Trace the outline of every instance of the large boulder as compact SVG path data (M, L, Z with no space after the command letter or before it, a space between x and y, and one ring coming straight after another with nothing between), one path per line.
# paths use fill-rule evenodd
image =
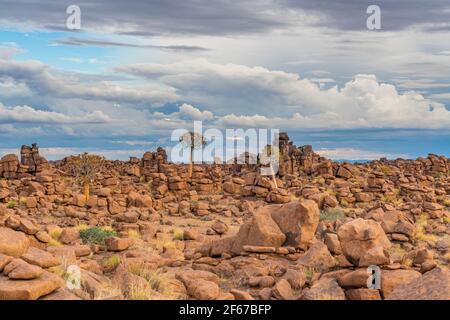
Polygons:
M61 287L64 283L61 278L49 272L44 272L44 274L38 278L31 280L10 280L8 277L0 275L0 300L35 300L52 292Z
M206 249L202 248L203 252L209 252L210 255L218 256L225 252L230 252L234 254L239 254L243 252L245 246L272 248L276 248L284 246L288 246L306 249L309 245L313 238L319 222L319 210L317 204L313 201L307 200L300 202L294 202L282 205L270 205L262 207L255 211L252 219L248 222L241 226L236 236L220 239L208 244Z
M284 245L296 247L303 249L306 249L310 242L313 238L319 223L320 213L318 206L313 200L307 200L303 201L293 202L282 205L277 208L272 209L272 217L286 237L286 241Z
M389 258L386 249L390 248L391 244L380 224L375 221L358 218L346 223L339 227L337 233L343 253L349 261L355 265L359 266L380 265L389 263Z
M316 241L311 246L307 252L296 261L297 264L305 266L321 272L326 272L333 268L336 264L334 257L330 253L326 245L320 241Z
M439 268L436 268L424 274L420 277L414 277L414 279L406 283L396 286L385 298L388 300L450 300L450 271Z
M29 246L29 240L24 233L15 231L9 228L0 227L0 253L11 256L15 257L19 257L26 252Z
M237 254L243 251L243 245L260 246L265 246L278 247L282 246L286 239L286 237L272 218L271 213L270 206L262 208L255 213L252 220L241 227L235 239L232 251Z
M384 297L389 296L392 291L397 287L404 284L407 284L413 280L421 277L421 273L417 271L413 270L383 270L381 274L381 292Z
M309 289L305 290L300 300L345 300L345 294L338 284L335 279L329 278L323 278L314 283Z

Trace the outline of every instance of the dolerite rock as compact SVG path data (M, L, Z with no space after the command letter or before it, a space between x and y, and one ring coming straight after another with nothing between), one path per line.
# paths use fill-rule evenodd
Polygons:
M325 278L319 280L312 285L309 289L304 292L301 298L303 300L345 300L345 294L338 284L335 279L329 278Z
M64 284L63 280L59 277L49 272L44 272L44 274L38 278L31 280L11 280L4 276L0 275L0 300L35 300L52 292L59 288Z
M133 243L133 239L129 238L110 237L105 239L105 243L108 250L111 251L122 251L128 249Z
M54 256L50 253L39 249L34 247L30 247L28 250L21 258L25 261L31 264L36 265L43 268L47 268L57 266L61 264L61 259Z
M282 246L285 241L286 237L272 218L271 215L271 210L267 207L263 207L255 213L253 218L250 222L243 225L240 229L235 239L232 250L236 254L242 253L244 245L259 246L265 246L278 247Z
M195 280L189 280L184 283L187 289L187 293L191 296L199 300L216 300L220 293L220 289L218 285L211 281L200 279Z
M32 265L28 263L21 259L14 259L3 268L3 274L8 276L10 279L23 280L29 280L37 278L43 274L44 270L38 266Z
M208 251L212 255L219 255L229 251L234 254L239 254L245 251L243 246L262 247L269 247L278 248L282 246L288 246L306 249L313 238L319 222L319 210L317 205L314 201L306 200L280 205L270 205L262 207L255 211L252 219L248 222L241 226L236 236L219 239L202 247L203 252Z
M340 226L337 232L341 245L342 250L347 259L355 265L359 266L380 265L389 263L389 258L386 249L390 248L391 244L381 226L376 222L372 220L366 220L358 218Z
M18 158L15 154L8 154L1 158L0 163L1 170L2 174L2 176L8 179L11 179L16 178L16 174L19 168L19 163L20 165Z
M401 285L406 284L416 279L421 277L421 273L417 271L413 270L383 270L381 274L381 292L384 297L389 296L392 291L397 287Z
M272 217L286 237L286 241L284 245L289 246L297 247L302 249L306 249L313 238L318 226L320 215L319 209L316 203L311 200L307 200L303 201L293 202L276 207L272 207Z
M312 268L315 270L322 272L327 272L337 264L334 258L330 253L326 245L319 241L315 241L311 246L307 252L301 257L297 260L297 264Z
M10 256L16 257L20 257L24 253L26 252L29 246L29 241L24 233L15 231L9 228L0 227L0 253Z
M450 300L450 271L440 268L436 268L418 277L414 278L412 281L398 286L393 289L390 294L387 295L386 300Z

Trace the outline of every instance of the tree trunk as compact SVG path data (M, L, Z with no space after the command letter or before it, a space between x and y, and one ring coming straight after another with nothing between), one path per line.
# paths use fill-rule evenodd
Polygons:
M272 176L273 181L275 186L275 189L278 189L278 187L274 171L273 170L272 164L270 161L270 169Z
M89 181L84 181L83 186L83 192L85 199L86 202L89 201L90 195L90 185Z
M190 150L189 168L188 175L190 179L192 177L193 167L193 156L194 148L191 147Z

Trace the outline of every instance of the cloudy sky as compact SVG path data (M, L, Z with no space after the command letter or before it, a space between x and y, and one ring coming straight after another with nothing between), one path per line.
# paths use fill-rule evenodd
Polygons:
M337 159L414 158L432 153L450 155L450 2L446 0L367 1L363 0L249 0L245 1L211 0L90 1L0 0L0 155L17 151L20 145L38 142L46 158L53 159L84 151L100 153L111 159L125 159L162 146L171 146L171 131L180 128L192 129L193 120L202 120L205 128L272 128L287 132L297 145L310 144L326 157ZM381 30L368 30L366 8L374 3L381 8ZM81 30L69 30L66 25L68 5L78 5L81 10Z

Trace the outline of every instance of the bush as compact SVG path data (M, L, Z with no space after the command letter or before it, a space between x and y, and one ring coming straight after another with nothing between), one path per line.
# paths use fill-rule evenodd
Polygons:
M85 243L89 243L103 245L105 244L105 239L109 237L113 237L118 235L115 231L99 227L92 227L83 230L79 230L80 236Z

